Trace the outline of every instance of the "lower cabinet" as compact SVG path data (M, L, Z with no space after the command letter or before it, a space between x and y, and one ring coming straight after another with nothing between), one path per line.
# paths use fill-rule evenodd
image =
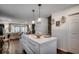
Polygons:
M35 41L30 38L26 37L26 39L22 39L22 37L24 37L23 35L20 40L20 41L24 50L29 54L56 54L57 45L56 40L57 39L49 41L48 41L41 43ZM51 39L52 39L52 38L51 37Z

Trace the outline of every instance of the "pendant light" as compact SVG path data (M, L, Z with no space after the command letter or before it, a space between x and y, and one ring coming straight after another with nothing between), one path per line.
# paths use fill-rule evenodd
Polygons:
M32 16L33 19L32 24L35 24L34 18L34 14L35 10L32 10L33 14L33 18Z
M41 22L40 14L40 10L41 4L38 4L39 10L39 15L38 22Z

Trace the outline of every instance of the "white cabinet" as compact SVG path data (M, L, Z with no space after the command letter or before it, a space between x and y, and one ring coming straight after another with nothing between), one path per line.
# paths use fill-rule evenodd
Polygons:
M29 54L56 54L57 46L57 41L55 37L48 38L44 39L34 39L32 36L34 35L30 35L22 34L20 41L24 50Z

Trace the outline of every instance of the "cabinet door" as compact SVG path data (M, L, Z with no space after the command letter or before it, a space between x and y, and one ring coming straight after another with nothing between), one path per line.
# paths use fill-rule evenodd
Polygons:
M69 33L70 35L69 38L70 36L69 41L69 51L73 53L79 53L79 15L75 16L74 16L69 20L71 20L69 28Z

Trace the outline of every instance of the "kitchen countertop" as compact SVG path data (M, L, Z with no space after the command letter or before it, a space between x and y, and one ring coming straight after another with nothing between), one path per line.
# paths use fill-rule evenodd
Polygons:
M32 35L28 35L29 38L34 41L41 44L49 41L56 40L56 37L44 37L44 35L43 35L39 38L38 39L35 35L31 34Z

